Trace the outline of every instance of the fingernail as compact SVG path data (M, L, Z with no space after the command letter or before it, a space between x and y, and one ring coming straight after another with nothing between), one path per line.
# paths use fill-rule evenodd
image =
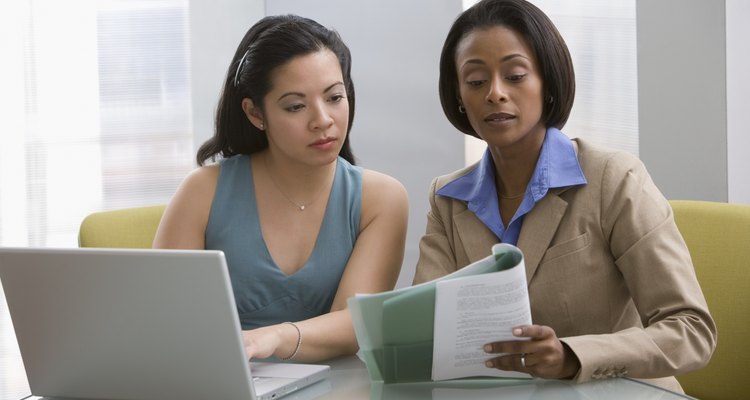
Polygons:
M493 365L492 361L486 361L485 363L486 367L492 368L493 366Z
M512 332L514 336L521 336L522 334L522 329L520 328L514 328Z
M492 346L488 344L484 345L484 351L487 352L491 352L492 350Z

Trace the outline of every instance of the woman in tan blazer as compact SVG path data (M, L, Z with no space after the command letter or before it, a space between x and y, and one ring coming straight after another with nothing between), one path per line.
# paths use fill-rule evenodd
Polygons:
M483 0L460 15L451 28L443 47L440 69L440 98L446 116L461 132L483 139L489 147L479 163L434 180L430 192L431 209L425 234L420 243L420 257L414 282L419 283L443 276L489 255L492 244L501 242L517 245L524 253L534 325L514 328L514 336L531 340L487 343L488 367L525 372L544 378L573 379L579 382L617 376L645 379L674 390L682 390L673 375L701 368L708 362L716 344L716 330L694 272L689 253L675 224L671 208L640 161L628 153L600 148L582 139L570 140L560 131L569 116L575 90L573 67L565 41L545 14L524 0Z

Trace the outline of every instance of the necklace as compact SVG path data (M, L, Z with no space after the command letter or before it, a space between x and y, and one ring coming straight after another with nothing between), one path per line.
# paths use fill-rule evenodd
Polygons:
M505 199L510 200L517 199L525 195L525 192L515 195L507 196L502 195L498 196L502 199Z
M318 191L315 195L312 200L311 200L306 204L299 203L290 198L278 184L274 178L268 165L268 161L267 155L264 159L264 165L266 169L268 175L276 189L280 192L284 198L292 204L299 209L300 212L304 211L306 207L312 204L319 196L322 191L322 189Z

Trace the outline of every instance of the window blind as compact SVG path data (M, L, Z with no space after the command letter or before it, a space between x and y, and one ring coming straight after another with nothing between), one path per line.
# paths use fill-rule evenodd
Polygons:
M61 2L53 0L18 0L2 3L2 13L13 25L4 27L1 52L8 55L0 67L4 90L0 92L3 107L0 176L0 245L63 247L76 246L78 226L85 215L96 211L166 203L179 183L193 166L189 50L189 9L187 0L120 0Z

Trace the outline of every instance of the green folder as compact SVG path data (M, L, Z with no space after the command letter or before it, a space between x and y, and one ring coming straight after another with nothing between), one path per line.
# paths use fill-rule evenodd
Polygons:
M372 380L388 383L431 381L434 328L436 284L439 280L455 279L465 276L502 271L520 265L523 258L521 251L513 246L502 244L493 247L493 254L462 269L438 279L415 286L371 295L358 295L349 299L349 304L362 354Z

